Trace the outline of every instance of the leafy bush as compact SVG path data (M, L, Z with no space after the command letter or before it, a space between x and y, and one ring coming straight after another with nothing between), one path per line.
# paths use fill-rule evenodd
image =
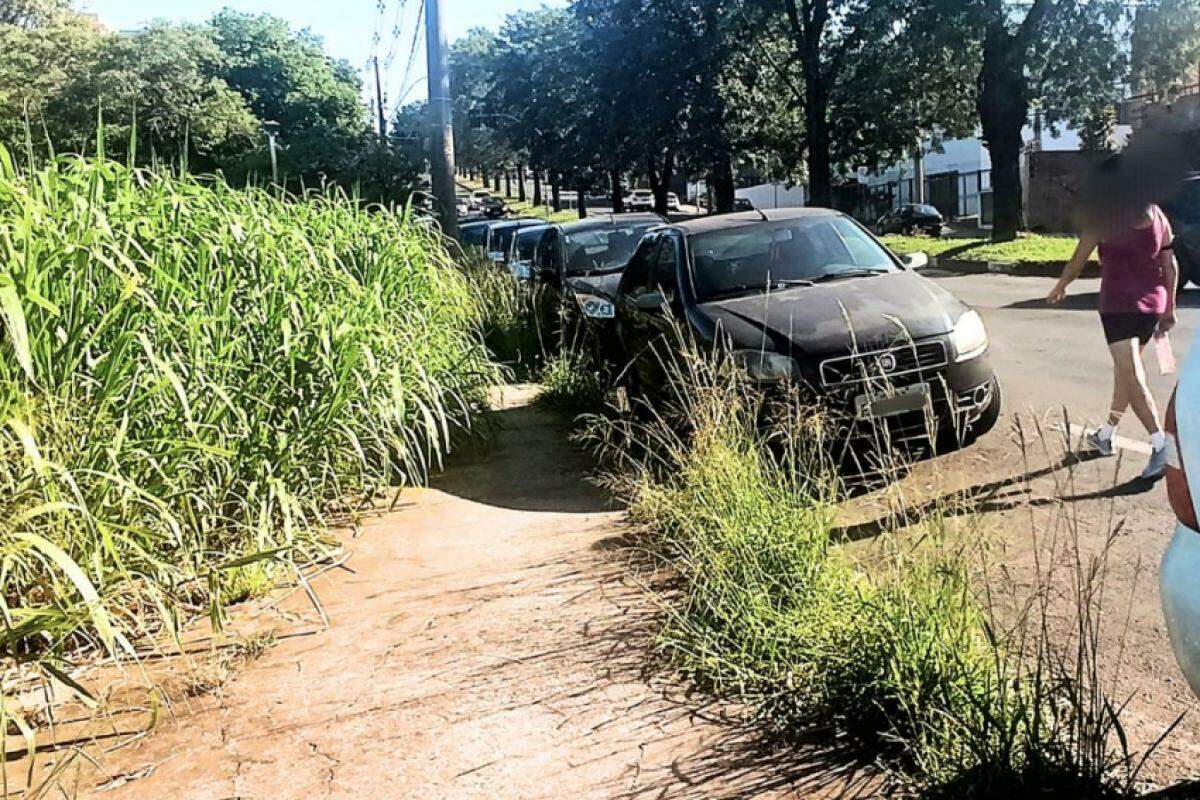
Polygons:
M550 407L569 412L595 411L603 403L605 390L600 371L587 352L576 347L566 347L550 359L541 373L541 387L537 396L538 400Z
M0 634L0 655L55 670L60 659L88 638L110 650L126 647L127 638L206 607L219 617L220 601L245 594L245 585L262 583L253 566L271 560L292 566L328 551L321 525L345 500L424 479L428 469L482 408L484 388L497 377L478 336L483 314L464 276L453 267L435 234L385 210L367 211L336 193L299 200L207 181L133 171L112 162L61 159L33 173L21 173L0 149L0 558L4 627Z

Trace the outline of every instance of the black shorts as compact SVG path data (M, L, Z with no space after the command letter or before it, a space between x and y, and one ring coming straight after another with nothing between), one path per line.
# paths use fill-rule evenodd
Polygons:
M1117 342L1136 339L1142 344L1149 342L1156 332L1159 322L1159 315L1140 313L1101 313L1100 316L1106 339L1109 345Z

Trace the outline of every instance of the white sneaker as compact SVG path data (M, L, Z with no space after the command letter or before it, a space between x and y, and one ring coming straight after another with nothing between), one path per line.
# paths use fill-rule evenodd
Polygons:
M1153 449L1148 463L1141 475L1142 479L1147 480L1153 480L1162 476L1168 461L1167 447Z
M1087 435L1086 442L1091 449L1103 456L1111 456L1114 454L1113 439L1100 437L1099 429Z

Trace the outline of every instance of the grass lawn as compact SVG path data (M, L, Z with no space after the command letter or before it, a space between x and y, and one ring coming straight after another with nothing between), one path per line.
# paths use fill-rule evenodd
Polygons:
M931 256L942 256L963 261L1029 263L1064 262L1071 258L1077 243L1076 237L1031 235L1013 241L997 244L985 239L965 239L893 236L881 237L882 241L895 252L902 255L922 250Z

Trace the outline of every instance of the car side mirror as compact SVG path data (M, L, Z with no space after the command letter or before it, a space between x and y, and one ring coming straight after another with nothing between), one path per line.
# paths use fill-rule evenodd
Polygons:
M661 311L664 304L664 299L662 294L657 291L652 291L639 295L634 300L634 304L637 309L645 311Z
M929 256L924 252L915 252L902 257L902 262L906 269L915 270L921 269L929 265L930 261Z

